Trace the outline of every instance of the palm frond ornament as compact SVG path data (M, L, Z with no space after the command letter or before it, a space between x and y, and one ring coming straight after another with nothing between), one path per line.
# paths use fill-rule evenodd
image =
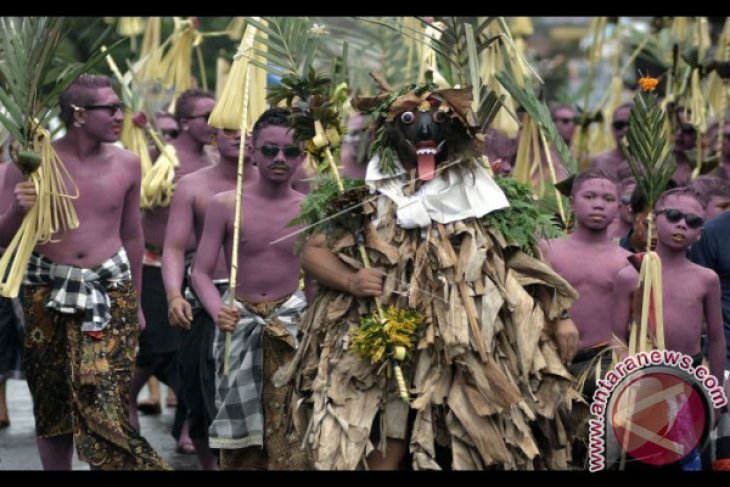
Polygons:
M673 160L666 130L666 114L660 107L656 96L653 92L659 81L653 78L640 78L641 91L634 99L635 104L630 114L630 122L628 135L628 163L640 189L646 197L649 210L647 221L647 252L642 261L640 272L639 288L643 290L640 323L631 322L629 348L630 354L649 350L652 346L661 349L665 348L663 328L661 266L661 261L658 255L652 250L651 243L655 234L655 218L654 207L674 171L676 165ZM650 321L654 322L650 328Z
M532 86L527 82L522 88L517 83L507 72L503 71L495 75L501 84L526 111L528 117L525 126L525 132L532 130L532 138L533 143L532 154L538 160L533 164L541 167L539 147L542 147L546 156L551 180L554 186L558 184L555 168L555 161L552 160L550 146L555 148L560 158L560 162L569 174L575 174L578 169L578 163L558 132L548 107L538 99ZM515 175L518 180L525 183L529 181L529 167L525 164L520 164L520 161L527 161L526 146L521 144L515 171ZM567 214L563 207L563 200L557 188L554 188L555 199L562 222L567 229L568 223ZM536 136L539 131L539 140ZM543 190L541 196L545 195Z
M103 55L100 51L83 64L73 65L58 76L52 89L44 91L50 81L46 78L58 49L69 30L73 28L73 22L61 17L2 17L0 21L0 47L3 51L0 66L0 103L5 109L0 115L0 121L16 140L11 152L18 168L34 183L37 194L36 204L26 214L20 227L0 260L0 296L16 297L30 256L36 244L50 241L58 231L76 229L80 223L71 201L78 198L78 190L52 146L50 133L44 128L60 94L82 73L100 60ZM71 188L67 187L66 181L71 181Z

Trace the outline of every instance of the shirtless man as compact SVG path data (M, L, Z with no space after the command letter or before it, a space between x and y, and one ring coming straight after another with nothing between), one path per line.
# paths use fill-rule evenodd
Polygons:
M632 212L630 203L632 195L636 186L635 178L631 174L621 178L623 171L619 175L619 182L618 186L619 192L619 207L617 216L608 228L608 235L611 240L619 240L627 235L633 227L634 215Z
M618 202L617 185L611 176L601 171L589 170L577 176L573 184L570 202L577 224L573 232L566 237L541 243L541 248L552 267L578 291L579 296L570 310L570 314L580 333L578 352L573 361L572 373L578 377L594 357L609 344L612 330L611 314L614 279L620 270L629 264L626 258L632 254L614 244L608 234L608 227L618 213ZM593 380L586 382L586 395L590 397L594 388ZM610 354L605 354L607 361L611 358Z
M359 114L354 114L348 121L347 126L348 132L345 137L341 150L342 177L364 180L369 159L367 150L372 139L372 135L368 129L369 118Z
M577 127L577 123L576 118L577 114L574 108L568 105L559 105L551 108L551 115L559 134L563 139L568 147L570 146Z
M515 163L517 151L517 140L509 137L500 130L493 128L489 128L486 132L483 152L489 161L493 174L500 176L509 176L512 172Z
M730 210L730 181L714 176L705 176L699 177L692 181L691 186L707 201L706 220L710 221L726 211Z
M614 149L598 154L592 160L591 167L606 172L616 178L620 170L624 169L630 169L621 149L621 141L628 132L630 113L633 106L632 102L620 105L614 112L612 119L612 131L616 145Z
M240 130L218 129L216 143L220 156L220 163L196 171L179 180L172 202L162 257L162 275L167 296L170 324L184 329L179 355L179 364L182 381L183 398L188 409L189 433L202 466L207 470L218 469L217 456L210 451L207 431L215 414L215 368L212 362L212 346L216 322L200 305L194 295L195 310L181 293L186 273L185 253L189 236L193 233L197 242L201 241L205 214L208 204L217 193L235 190L240 141ZM229 270L221 252L211 276L219 288L226 289L229 276ZM244 170L244 188L248 188L258 180L258 169L251 164L250 154L246 154Z
M704 330L707 335L710 372L722 381L725 362L725 340L722 317L720 280L715 272L693 263L686 258L687 249L699 239L704 219L705 209L699 195L690 188L677 188L663 193L656 205L657 253L661 257L664 312L664 331L666 347L694 357L698 361L702 359L701 338ZM627 344L632 311L631 306L639 275L634 266L628 266L618 273L614 287L613 300L613 333Z
M142 219L145 243L142 304L149 325L140 338L140 348L130 394L130 420L135 427L139 426L136 405L137 397L142 387L153 374L179 394L179 378L176 372L177 360L176 356L180 343L180 331L171 327L167 318L168 313L161 273L161 254L170 210L169 206L144 209ZM179 164L175 171L175 182L187 174L210 165L212 161L207 157L204 147L211 142L214 132L207 122L215 102L213 95L209 92L197 89L191 89L182 93L176 102L175 117L182 131L170 144L176 154ZM178 443L178 450L192 453L193 447L187 435L187 427L184 423L185 412L184 405L178 405L173 433ZM193 250L195 242L191 235L185 250Z
M113 145L118 139L123 118L118 97L106 76L81 75L60 96L61 117L66 125L68 133L53 144L79 190L80 197L73 202L81 225L76 229L57 233L52 242L37 246L28 267L23 298L27 339L25 343L25 371L33 399L38 447L44 469L71 469L74 440L79 458L100 469L161 469L169 467L130 424L126 414L126 404L139 330L144 328L144 318L137 304L141 289L143 237L139 211L140 189L140 161L134 154ZM15 201L0 217L0 245L6 245L36 200L33 182L28 182L14 165L7 169L2 191L15 193ZM86 303L78 303L78 295L86 295ZM111 302L110 308L104 305L105 294Z
M684 187L666 191L655 204L657 239L656 253L661 257L665 348L693 357L693 367L699 366L703 359L701 337L706 332L710 372L722 383L724 379L725 354L726 346L722 316L720 279L715 272L690 262L687 257L687 249L698 240L704 221L705 207L700 195L690 188ZM613 332L623 343L628 343L632 314L638 315L631 307L640 275L633 266L628 266L618 274L614 288L613 303ZM681 468L687 470L701 469L700 451L693 451L679 463Z
M213 282L214 274L221 246L229 266L231 261L235 207L235 190L213 196L207 208L203 233L193 266L192 283L206 311L216 318L219 329L214 346L216 365L216 402L218 413L210 428L210 447L221 448L221 467L225 469L288 469L311 468L297 438L286 438L282 416L285 405L286 388L275 389L271 384L271 374L293 357L296 345L296 321L305 306L303 295L298 292L300 260L294 253L295 236L271 244L294 230L287 224L298 215L304 196L291 187L291 179L305 158L300 144L295 144L288 118L288 110L274 107L264 112L254 126L252 138L253 158L259 169L259 181L247 187L243 195L235 305L225 304ZM231 365L229 376L223 376L223 343L226 335L221 332L232 332Z
M163 139L167 142L169 142L177 138L180 133L180 128L177 121L174 116L167 112L158 112L155 117L157 127Z

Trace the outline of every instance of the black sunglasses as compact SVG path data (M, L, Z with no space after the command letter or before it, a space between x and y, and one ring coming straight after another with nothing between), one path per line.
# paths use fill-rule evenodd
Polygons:
M176 129L171 129L173 130L165 130L161 131L161 134L165 136L167 136L173 139L177 137L179 135L180 131Z
M614 130L621 130L627 127L628 127L629 123L628 121L616 121L612 123L612 126Z
M289 159L293 159L298 157L301 155L302 151L298 146L292 145L281 147L274 145L266 144L256 149L260 150L263 155L267 157L272 158L278 154L280 150L283 151L285 158Z
M120 102L115 104L101 105L89 105L82 107L86 110L106 110L109 112L110 116L114 116L118 111L126 109L125 108L124 102Z
M689 228L696 229L700 228L703 224L705 220L697 215L692 213L684 213L676 209L671 208L667 209L663 209L656 212L656 215L665 214L667 219L671 223L677 223L683 219L684 219L686 223Z

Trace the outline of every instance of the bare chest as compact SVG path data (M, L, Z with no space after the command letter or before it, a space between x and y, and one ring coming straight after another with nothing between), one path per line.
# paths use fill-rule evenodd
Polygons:
M610 255L602 249L590 248L581 248L563 247L551 252L549 256L550 263L555 270L572 285L580 290L581 287L587 287L597 291L612 292L614 280L617 273L629 263L621 255Z
M706 292L702 280L691 272L682 272L664 271L662 275L663 298L664 302L665 316L675 312L680 313L686 310L698 310L702 309Z
M120 214L123 208L126 197L131 185L130 177L123 172L106 167L96 171L82 170L73 175L79 195L74 202L74 206L81 219L82 216L99 215ZM73 185L66 184L69 192L73 192Z
M217 194L235 189L236 185L235 180L230 180L219 178L213 178L205 177L195 181L195 188L192 197L192 208L196 224L202 226L207 208L212 198Z
M281 207L267 211L253 211L249 208L248 213L244 207L241 229L239 236L239 245L245 252L256 253L282 253L286 255L292 255L295 241L297 228L288 226L290 221L297 216L299 208L285 208ZM233 234L233 225L229 224L229 235Z

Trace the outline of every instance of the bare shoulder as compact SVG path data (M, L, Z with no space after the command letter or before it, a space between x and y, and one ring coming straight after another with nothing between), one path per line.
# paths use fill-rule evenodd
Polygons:
M564 238L557 238L553 239L543 239L538 242L538 245L542 253L547 257L561 251L565 245L566 239Z
M699 265L691 262L689 262L689 268L692 273L698 275L702 281L708 289L714 286L720 286L720 280L718 274L714 270Z
M622 267L629 264L627 259L633 254L624 248L612 243L610 252L612 257L616 262L616 263Z
M141 177L141 164L139 156L133 152L123 148L121 148L113 144L105 144L104 146L105 156L111 160L113 169L112 171L118 174L128 174L134 177Z
M139 165L140 161L138 156L133 152L123 148L117 146L113 144L104 144L104 150L106 154L121 162L131 164L135 164Z
M182 190L188 192L192 191L205 181L205 174L199 174L206 170L201 168L201 170L190 173L183 176L176 184L176 192Z
M235 207L236 192L235 190L231 190L215 194L212 198L210 204L211 206L215 205L215 207L229 209Z
M208 180L211 172L215 171L215 166L209 165L196 170L185 175L179 180L178 184L186 180L190 183L199 184Z

